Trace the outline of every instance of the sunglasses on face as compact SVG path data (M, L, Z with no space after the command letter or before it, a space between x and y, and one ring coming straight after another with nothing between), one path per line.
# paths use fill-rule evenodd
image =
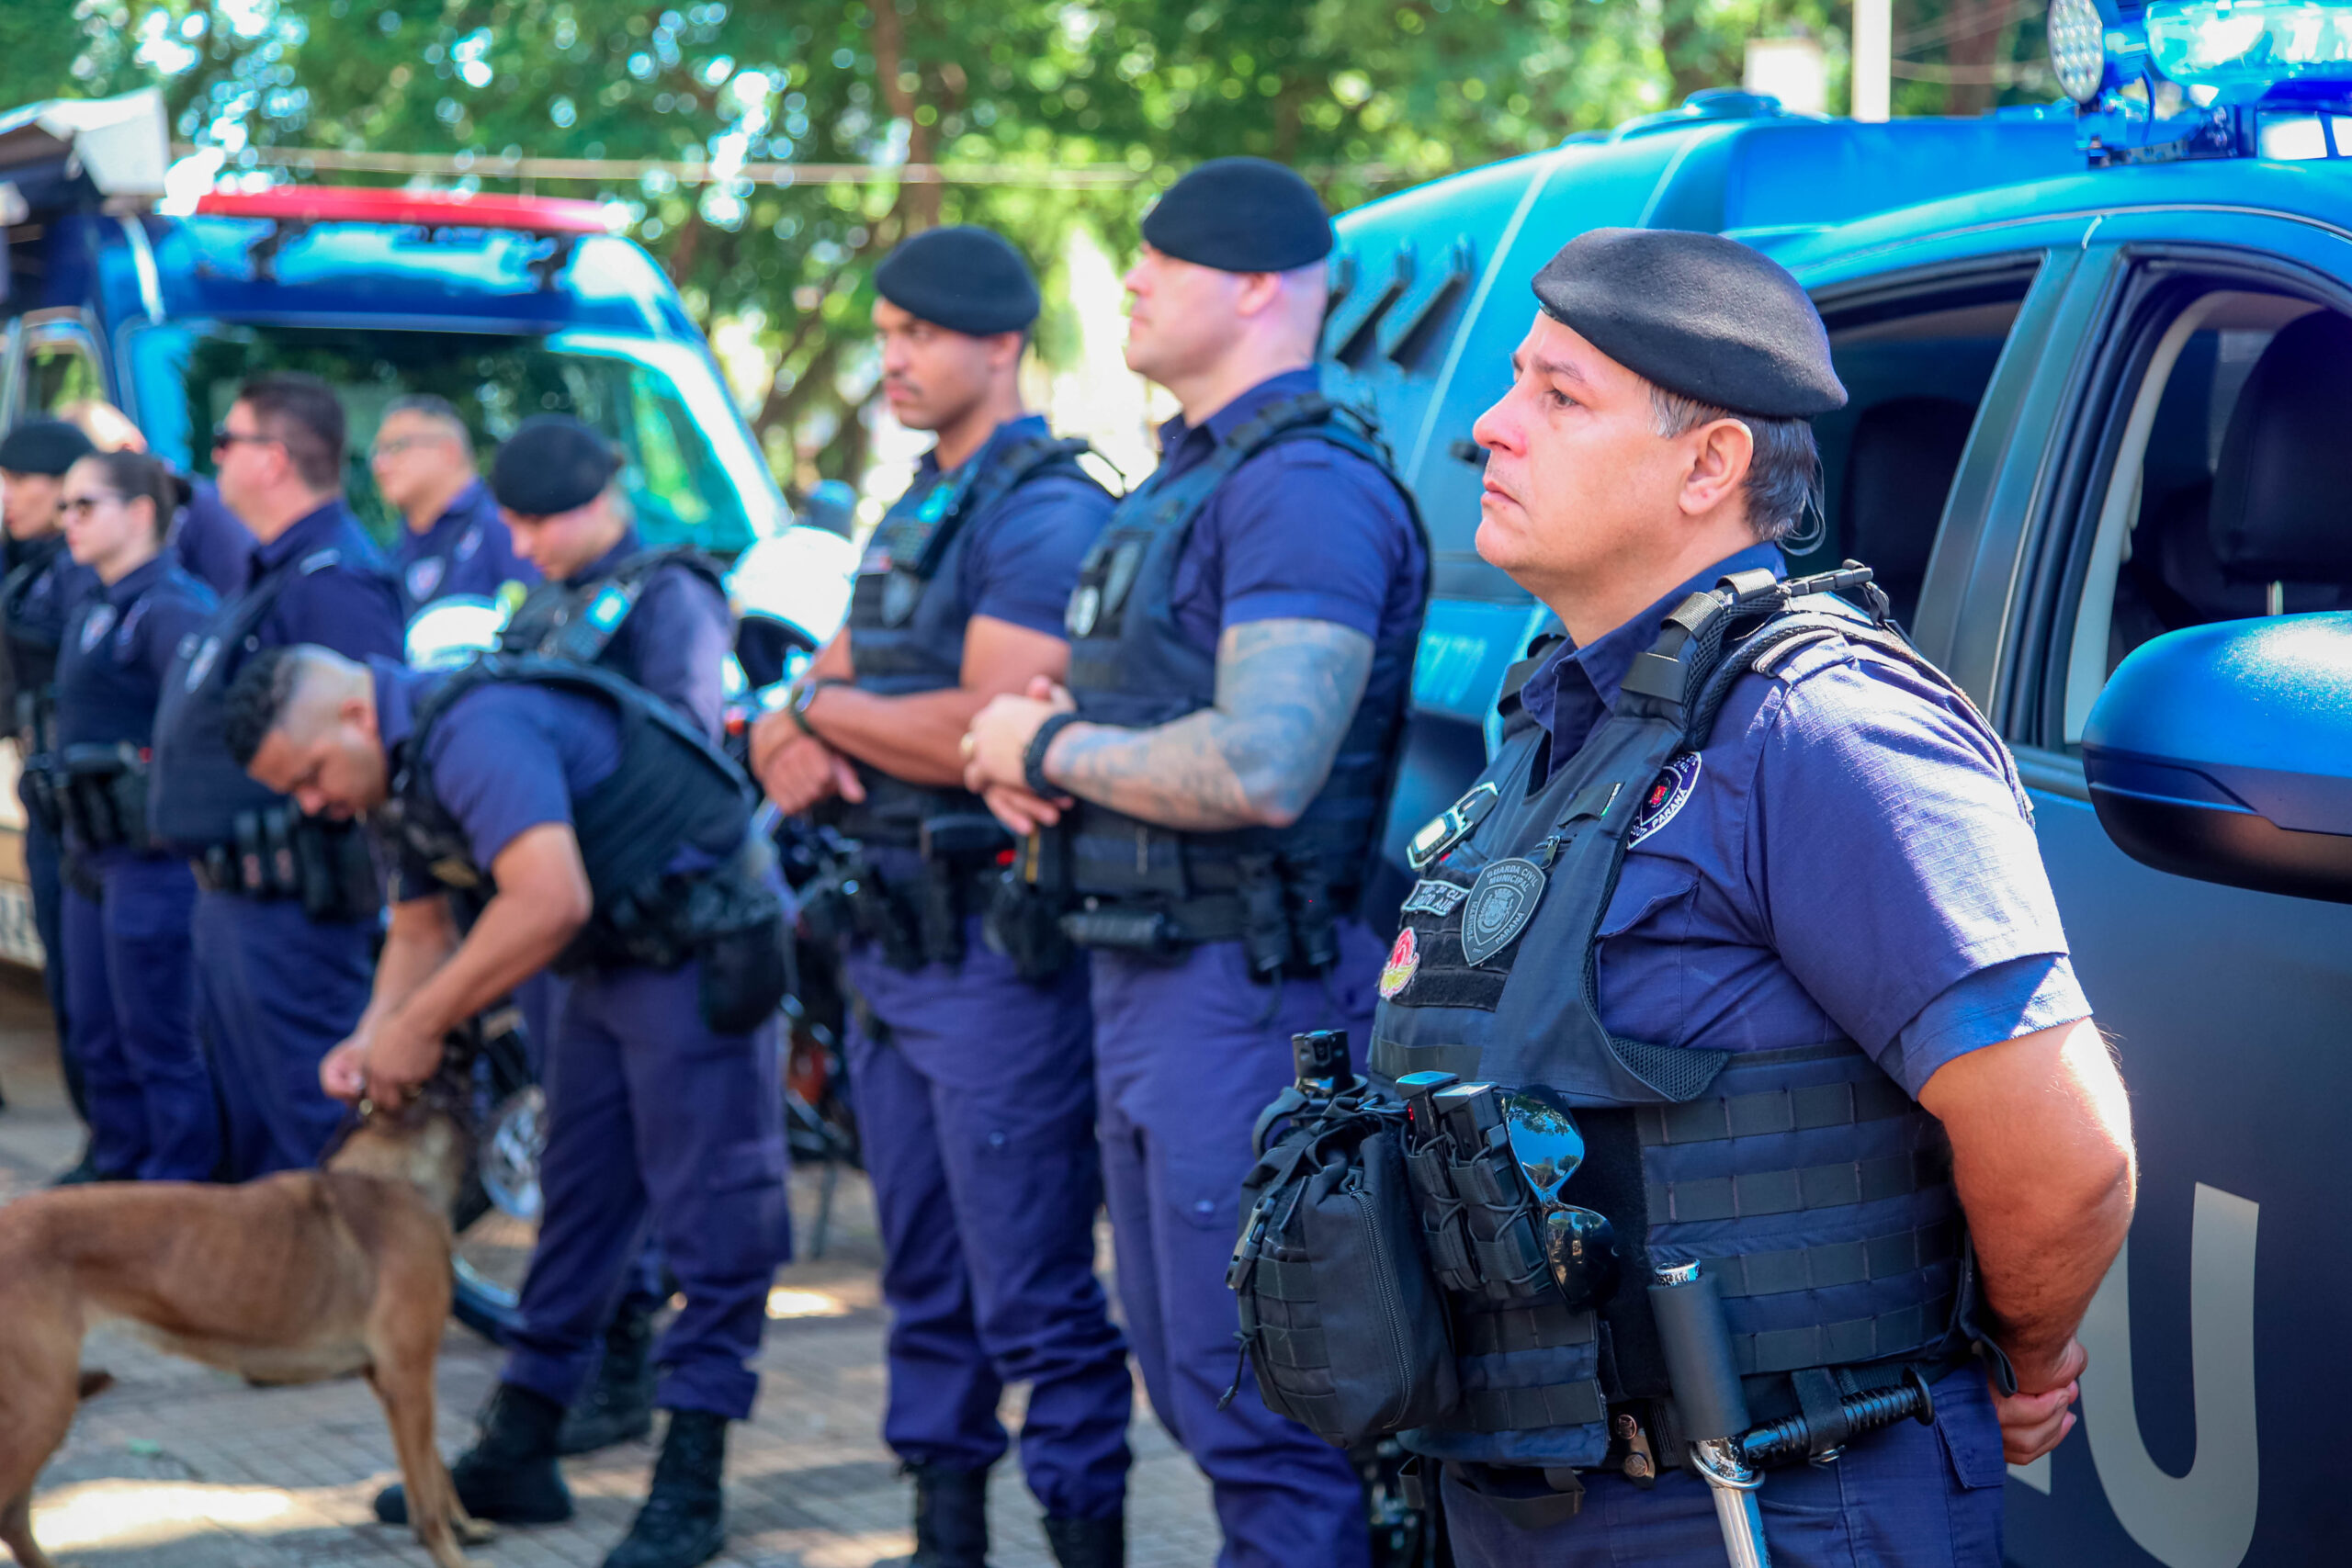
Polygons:
M120 497L101 494L66 497L61 502L61 513L71 519L90 515L103 506L119 503Z
M264 434L234 432L223 424L215 426L211 439L211 448L217 454L242 443L254 445L282 444L279 438Z

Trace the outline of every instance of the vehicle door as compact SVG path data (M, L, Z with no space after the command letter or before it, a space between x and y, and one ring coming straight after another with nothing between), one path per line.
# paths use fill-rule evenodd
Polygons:
M2010 1473L2007 1553L2024 1568L2150 1563L2199 1568L2315 1563L2342 1551L2342 1507L2327 1460L2342 1425L2344 1303L2352 1296L2352 1213L2332 1168L2352 1098L2352 1055L2340 1048L2352 1001L2352 908L2171 876L2132 861L2107 839L2087 799L2079 743L2093 698L2125 652L2160 632L2203 622L2352 605L2352 581L2253 581L2233 568L2231 543L2261 489L2225 480L2226 457L2266 420L2287 431L2315 391L2271 373L2259 398L2242 395L2281 332L2314 310L2352 310L2352 233L2283 217L2177 208L2109 214L2088 236L2056 316L2064 325L2022 392L2032 413L1997 458L1993 506L1951 553L1939 548L1922 625L1951 632L1947 645L2018 757L2079 976L2130 1083L2141 1164L2138 1216L2086 1323L2080 1426L2051 1457ZM2302 375L2352 377L2352 364Z

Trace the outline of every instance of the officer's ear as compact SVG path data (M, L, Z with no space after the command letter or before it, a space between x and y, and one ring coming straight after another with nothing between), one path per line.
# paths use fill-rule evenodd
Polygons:
M345 697L338 705L337 716L340 724L356 731L368 742L375 743L379 739L378 717L371 695L354 694Z
M1735 417L1712 420L1677 438L1690 455L1677 504L1686 516L1696 518L1711 514L1727 503L1745 506L1741 492L1754 457L1754 435L1748 425Z

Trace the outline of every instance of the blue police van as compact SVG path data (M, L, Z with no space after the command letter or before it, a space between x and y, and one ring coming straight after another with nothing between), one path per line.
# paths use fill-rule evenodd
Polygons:
M2333 1171L2352 1093L2352 8L2260 0L2058 0L2050 27L2060 80L2075 102L2022 114L1867 125L1791 115L1735 92L1381 200L1344 216L1325 348L1329 389L1374 411L1430 525L1436 569L1387 852L1455 796L1479 761L1500 675L1549 615L1474 553L1482 453L1469 438L1532 315L1531 276L1562 243L1592 227L1625 224L1723 231L1788 265L1818 302L1850 403L1817 423L1826 468L1826 519L1800 572L1856 558L1874 567L1914 637L1996 724L2018 757L2080 975L2132 1087L2143 1174L2138 1220L2086 1324L2080 1426L2052 1456L2007 1474L2009 1557L2031 1568L2159 1563L2180 1568L2335 1562L2352 1536L2330 1460L2346 1389L2342 1319L2352 1302L2352 1207Z

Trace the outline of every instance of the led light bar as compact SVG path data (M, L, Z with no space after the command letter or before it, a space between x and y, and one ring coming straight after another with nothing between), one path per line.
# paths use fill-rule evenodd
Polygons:
M2352 81L2352 6L2312 0L2152 0L2143 17L2152 63L2164 76L2184 85L2229 89L2258 88L2290 81Z

